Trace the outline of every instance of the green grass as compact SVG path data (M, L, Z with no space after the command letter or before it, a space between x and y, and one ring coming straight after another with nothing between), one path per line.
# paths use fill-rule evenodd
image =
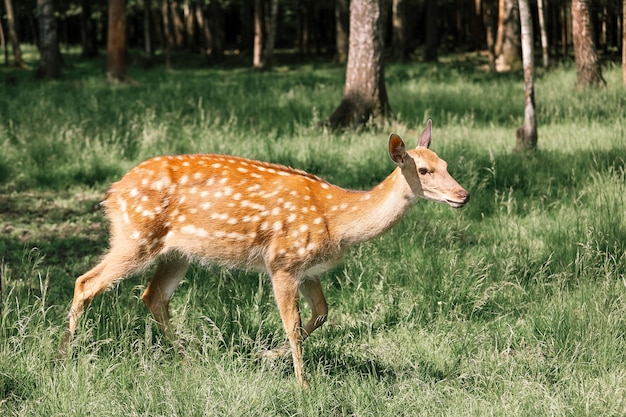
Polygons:
M86 63L69 54L62 82L35 82L33 73L0 67L0 79L11 77L0 97L0 271L3 283L3 304L0 316L0 414L10 416L338 415L619 416L626 414L626 104L619 67L604 67L609 89L575 92L575 69L568 65L536 74L540 150L532 155L513 153L516 128L522 123L523 101L521 74L492 75L450 56L443 64L390 65L386 71L389 97L398 121L387 129L334 135L316 127L341 101L344 68L319 62L286 65L262 74L240 65L206 69L192 63L174 70L130 68L137 85L112 87L104 84L103 62ZM188 346L184 364L158 331L140 298L150 273L125 280L94 301L81 321L71 359L54 361L76 277L90 268L107 248L106 224L98 205L109 184L142 159L162 153L224 152L283 163L313 172L345 187L370 188L392 171L385 144L391 129L413 143L428 117L434 118L433 149L449 162L450 173L473 194L471 202L461 211L422 201L388 234L350 250L342 264L322 277L330 309L329 321L305 343L305 359L311 390L298 389L289 360L272 362L257 359L258 351L285 341L267 277L230 270L192 268L171 300L174 320ZM35 55L26 48L26 57L35 63Z

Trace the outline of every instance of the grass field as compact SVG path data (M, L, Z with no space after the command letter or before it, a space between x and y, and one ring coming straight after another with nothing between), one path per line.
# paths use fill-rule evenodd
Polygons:
M604 67L608 89L574 92L575 68L567 64L535 76L540 150L530 155L514 153L515 129L522 124L524 98L521 74L491 75L459 56L447 57L439 64L387 65L386 84L397 122L385 129L335 135L317 127L342 99L344 67L316 61L286 64L268 72L256 72L236 63L208 70L190 61L171 71L131 63L132 86L105 85L103 62L84 62L69 53L62 82L35 82L32 72L0 67L0 264L3 303L0 315L0 416L188 416L215 415L312 416L626 416L626 96L618 66ZM451 174L473 195L469 204L460 210L422 201L388 234L352 249L338 267L322 276L330 311L328 322L303 345L311 390L298 389L289 360L259 360L258 351L285 341L267 277L233 270L192 268L172 299L173 318L188 346L184 363L160 334L139 297L151 272L125 280L94 301L81 321L70 359L54 361L72 296L74 279L94 265L108 246L106 224L98 204L110 183L143 159L160 154L191 152L228 153L287 164L316 174L345 187L366 189L378 183L394 168L385 148L391 130L414 144L427 118L433 118L433 150L448 161ZM26 56L36 65L36 56L27 49Z

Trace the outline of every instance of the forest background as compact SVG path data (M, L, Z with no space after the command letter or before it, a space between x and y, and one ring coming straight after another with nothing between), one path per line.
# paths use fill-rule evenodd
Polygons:
M60 81L35 78L42 57L34 44L37 39L36 2L14 2L24 65L1 66L0 128L0 414L5 415L503 415L589 415L620 416L626 414L626 144L624 79L619 62L622 34L620 2L592 2L593 34L605 83L579 89L569 2L548 2L549 66L536 68L535 83L539 143L535 152L514 152L515 134L524 117L524 84L520 66L496 72L497 48L491 55L485 30L473 47L469 17L475 2L438 2L436 61L427 61L425 2L406 2L414 18L407 56L400 60L393 51L392 8L386 7L385 81L394 118L386 125L333 132L322 123L341 100L346 68L338 59L332 2L300 2L326 11L327 18L309 23L312 32L325 28L324 34L308 35L310 50L300 51L297 18L286 24L290 3L280 3L274 64L263 72L253 68L254 45L225 37L224 54L219 60L205 48L171 47L169 65L155 25L151 56L142 40L143 4L128 2L128 82L106 83L106 4L91 2L98 54L88 58L77 31L83 6L72 2L74 15L55 4L62 61ZM449 164L450 173L473 195L469 205L458 212L432 203L419 203L392 232L350 251L342 264L322 277L330 308L329 321L304 344L311 389L303 392L295 385L289 360L273 362L258 360L258 352L285 339L266 276L218 268L190 270L172 300L174 320L189 347L185 364L158 331L139 297L151 272L122 282L92 303L78 331L72 358L54 362L72 294L74 279L94 265L107 247L106 223L99 206L109 184L141 160L163 153L220 152L282 163L312 172L345 187L364 189L374 186L393 169L386 150L387 135L393 130L412 143L428 118L434 119L433 147ZM237 34L242 4L253 18L251 2L197 2L209 20L208 7L217 3ZM541 62L540 32L535 31L536 59ZM148 10L158 24L161 2Z

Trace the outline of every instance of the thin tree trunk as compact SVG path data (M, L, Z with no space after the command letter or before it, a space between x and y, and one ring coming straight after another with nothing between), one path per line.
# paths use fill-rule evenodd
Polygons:
M163 23L164 44L165 48L165 69L171 69L171 50L174 43L170 21L170 9L169 0L162 0L161 6Z
M15 21L12 4L12 0L5 0L5 5L7 16L7 22L9 37L11 44L13 52L13 58L14 66L21 68L26 68L26 65L22 58L22 55L19 41L15 27Z
M486 33L486 40L488 56L488 63L490 71L495 72L495 61L496 57L495 52L495 44L497 28L496 15L497 17L497 3L493 0L487 0L482 3L483 11L482 10L484 25Z
M266 68L270 68L273 64L275 43L277 26L277 20L279 0L270 0L270 12L268 29L264 54L263 66Z
M143 0L143 21L144 43L144 48L147 62L151 63L153 59L153 50L152 33L151 29L152 25L151 18L151 0Z
M548 0L537 0L538 10L538 17L540 29L541 38L542 54L542 58L543 68L548 68L549 64L549 53L547 32L546 27L544 1L547 7Z
M405 10L406 4L406 0L393 0L392 5L392 48L395 59L401 62L405 61L407 57L406 50L406 14Z
M171 19L173 26L173 32L175 43L176 48L180 50L184 46L185 42L185 37L184 32L185 32L183 20L181 16L181 12L180 7L178 1L171 1Z
M263 68L262 56L263 40L263 0L254 0L254 36L253 59L253 68L258 69Z
M622 27L622 60L623 80L624 85L626 88L626 0L624 0L623 3Z
M345 63L348 57L349 39L349 0L335 0L335 16L336 38L336 56L335 60L340 63Z
M536 149L537 141L537 131L534 94L534 83L533 78L534 66L533 57L534 53L533 48L533 36L532 21L530 7L527 0L519 0L519 6L521 30L521 38L522 58L524 74L525 102L525 110L524 125L517 130L517 135L516 150L532 150Z
M109 0L108 24L107 45L107 72L106 77L108 82L125 82L127 77L126 56L126 19L125 15L126 7L126 0Z
M4 51L5 63L7 66L9 63L8 50L7 45L5 40L4 31L1 20L0 18L0 46L3 50Z
M434 0L430 0L426 2L426 38L424 56L424 61L431 62L437 61L438 57L438 1Z
M95 58L98 54L97 39L96 25L91 16L91 10L92 0L81 0L81 5L82 9L80 18L81 24L81 46L82 48L81 57L87 59Z

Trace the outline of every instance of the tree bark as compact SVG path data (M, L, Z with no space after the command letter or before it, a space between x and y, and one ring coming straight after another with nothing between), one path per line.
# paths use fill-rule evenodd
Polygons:
M87 59L95 58L98 54L96 23L91 16L91 8L92 0L81 0L81 5L82 9L80 17L81 27L81 49L82 47L81 57Z
M540 29L540 34L542 50L542 58L543 68L548 68L549 64L549 56L548 39L546 27L545 16L544 1L546 6L548 1L549 0L537 0L538 10L538 17Z
M144 44L144 48L146 59L149 64L153 61L153 50L152 33L151 4L151 0L143 0L143 22Z
M534 69L534 58L532 19L528 0L519 0L519 6L521 30L521 38L522 58L524 74L525 102L525 114L523 127L518 129L517 134L516 150L532 150L536 149L537 143L537 130L535 108L533 75Z
M266 39L265 46L263 64L263 68L270 68L273 64L275 43L277 26L278 10L278 0L270 0L270 11L269 22Z
M401 62L405 61L407 57L406 23L406 14L405 10L406 4L406 0L393 0L392 5L392 53L395 59Z
M430 0L426 2L426 36L424 56L424 60L428 62L435 62L438 58L438 13L438 1L434 0Z
M606 87L606 82L603 77L601 67L597 53L589 5L590 0L572 0L572 27L577 74L576 88L581 89L594 86Z
M263 33L263 0L254 0L254 35L253 58L253 68L257 69L261 69L263 67L262 54L263 42L264 38Z
M7 15L7 22L9 38L12 47L13 55L13 60L14 66L21 68L26 68L26 64L23 60L19 41L15 27L15 21L12 4L12 0L5 0L5 7Z
M626 88L626 0L623 0L623 4L622 25L622 60L623 80L624 85Z
M170 7L169 0L162 0L161 6L163 25L164 48L165 50L165 68L170 70L171 66L171 50L174 43L172 32L171 22L170 15Z
M520 27L519 12L517 0L500 0L500 5L498 25L498 37L495 48L496 58L495 66L497 72L504 72L518 69L521 67L520 48Z
M9 61L8 52L7 46L5 40L4 31L1 20L0 18L0 46L4 52L5 64L6 65L8 65Z
M106 77L109 82L125 82L127 77L126 56L126 20L125 16L126 6L126 0L109 0L108 25L107 48L107 70Z
M486 33L486 40L488 56L488 63L490 71L495 72L495 61L496 57L495 52L495 45L497 29L497 21L496 23L497 9L498 5L496 0L484 0L482 3L482 8L483 20Z
M349 24L350 19L349 4L349 0L335 0L335 16L336 38L336 61L340 63L345 63L348 57L349 41Z
M326 125L335 131L345 128L360 128L370 123L376 124L386 121L391 114L384 81L384 67L381 10L379 0L352 0L350 7L350 32L349 47L345 86L343 99L337 108L326 121Z
M37 78L56 79L61 78L61 58L58 41L57 32L57 25L54 13L53 0L37 0L38 14L38 21L40 37L40 64L36 74Z

